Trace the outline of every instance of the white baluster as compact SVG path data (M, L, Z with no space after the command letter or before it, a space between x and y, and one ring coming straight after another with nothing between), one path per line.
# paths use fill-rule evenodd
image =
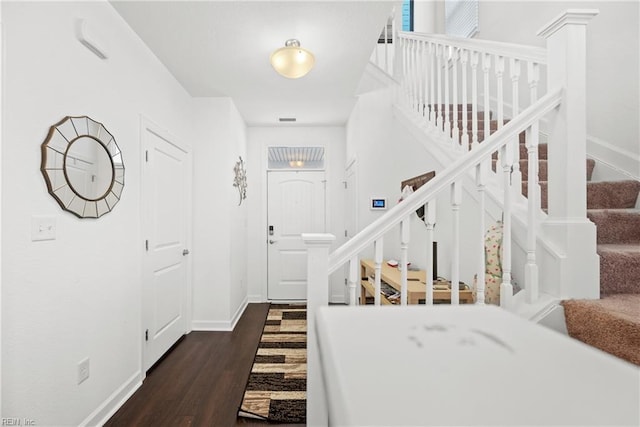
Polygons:
M538 133L538 120L526 130L526 144L528 160L528 204L527 221L528 225L527 232L527 259L525 267L525 288L527 303L533 303L538 299L539 289L538 269L536 257L537 237L537 219L540 208L540 203L538 179L538 145L539 140Z
M462 49L460 53L460 59L462 71L462 131L461 142L463 151L468 151L470 147L469 144L470 142L468 132L468 111L467 84L467 66L469 54L468 50Z
M476 148L479 144L478 137L478 92L477 73L477 69L479 58L479 53L475 51L471 52L470 65L472 73L471 84L472 82L472 87L471 91L472 97L472 148ZM484 116L486 120L488 117L488 112L484 112Z
M400 234L400 261L399 266L401 274L400 282L401 284L401 305L407 305L408 290L407 275L408 253L408 248L410 232L409 227L409 218L405 218L401 223Z
M458 111L458 49L454 47L451 51L452 73L452 99L453 109L451 122L452 124L451 135L454 149L459 149L459 140Z
M435 65L436 45L433 43L429 43L429 94L430 96L429 101L430 105L429 110L429 120L432 125L436 125L436 109L435 86Z
M423 114L426 121L429 121L428 114L429 114L428 110L429 94L429 76L428 72L429 54L429 44L425 41L423 44L422 55L423 65L422 72L423 76L422 77L424 91L423 96L424 103L423 106Z
M497 92L497 129L499 129L503 126L504 122L504 104L503 85L504 63L504 57L500 56L496 57L495 69Z
M416 99L415 80L415 50L416 40L410 40L409 59L410 88L410 106L412 110L416 107L417 103Z
M484 247L485 243L485 194L486 162L482 161L476 167L476 184L479 197L479 208L477 212L479 225L479 230L478 237L479 243L477 247L480 254L477 267L476 294L476 304L483 305L485 304L485 264L486 260Z
M412 71L413 71L411 62L412 56L412 48L413 40L407 38L407 51L406 49L407 57L407 84L408 102L407 106L411 109L413 104L412 79Z
M483 92L484 112L484 140L488 139L490 135L490 120L489 116L490 108L490 92L489 73L491 66L491 58L490 54L484 53L482 59L482 64L484 83Z
M384 70L388 72L389 58L388 34L388 24L387 26L388 20L386 24L385 22L384 31L384 53L385 55L384 60L385 58L384 65Z
M519 146L520 140L519 135L516 135L512 143L513 161L513 168L511 178L512 189L514 192L514 196L516 196L522 192L522 175L520 169L520 153ZM520 68L520 60L511 58L510 61L510 75L512 83L512 118L515 118L519 113L519 90Z
M392 46L395 46L396 40L398 39L397 34L395 21L395 17L394 15L391 19L392 27L392 35L391 33L392 39ZM395 56L398 52L394 50L392 51L390 47L387 49L390 55L392 52ZM393 60L392 59L391 63L395 61ZM389 70L389 68L386 69Z
M425 102L424 95L424 82L423 59L424 56L423 51L424 42L419 40L417 48L417 76L418 98L418 103L417 110L421 118L424 116L424 106Z
M436 127L442 131L443 120L442 103L442 53L445 48L437 43L436 50L437 86L437 94L436 117Z
M459 282L460 278L459 274L460 256L460 216L459 212L461 201L461 184L457 182L453 182L451 186L451 202L453 230L452 237L452 250L451 273L451 304L459 305Z
M434 260L433 244L434 240L434 229L436 218L436 203L435 199L428 202L425 206L425 215L424 220L427 230L427 256L426 277L426 288L425 305L433 305L433 273L432 268Z
M402 50L402 67L403 65L402 78L403 92L405 95L404 103L407 105L410 99L409 89L408 66L408 58L409 52L408 48L409 40L405 37L403 37Z
M399 34L394 41L394 52L393 65L393 76L402 86L403 78L403 71L402 67L403 59L403 44L404 39Z
M413 81L414 99L415 99L413 108L415 112L420 110L420 66L419 59L420 57L419 48L420 45L417 39L413 44Z
M528 76L528 81L530 89L530 94L531 104L535 103L538 99L538 95L539 71L539 63L529 63L527 72ZM538 174L535 175L536 178L534 183L536 187L538 198L541 196L541 192L538 178ZM537 122L533 124L532 132L539 136L539 123ZM538 200L538 206L541 206L541 200Z
M450 94L449 71L449 58L450 48L445 46L443 50L444 62L444 104L443 108L444 110L444 122L443 129L448 138L451 134L450 102L450 99L449 94Z
M349 275L348 279L349 299L349 305L357 305L357 284L359 277L359 263L357 255L349 261ZM363 304L366 302L362 301L359 303Z
M537 221L538 213L541 207L541 194L539 182L538 157L539 141L539 122L537 121L532 124L531 129L527 129L526 142L528 161L528 180L527 184L528 204L528 224L527 247L527 263L525 267L525 283L527 302L532 303L538 299L539 291L539 282L538 269L536 257L537 245ZM530 98L532 105L538 98L538 94L537 90L539 79L539 64L535 63L529 62L527 72L528 81L530 89Z
M505 308L509 307L510 302L513 295L513 288L511 282L511 249L512 245L511 234L511 225L512 199L513 193L510 188L511 156L511 146L507 144L501 147L500 156L500 162L503 172L503 186L504 208L502 252L502 278L500 298L500 305Z
M497 115L497 129L501 129L504 123L504 111L503 88L504 58L501 56L496 56L494 70L496 78ZM504 188L510 188L510 180L505 177L503 180L498 182L502 184ZM506 146L499 151L499 159L501 159L505 151L509 151ZM508 162L509 171L507 172L510 174L512 163ZM503 168L506 168L504 160L502 160L502 164ZM496 164L496 174L499 170L499 166ZM504 169L505 176L507 173L506 169Z
M381 272L383 257L383 238L378 238L374 243L374 266L375 270L374 283L375 288L374 303L378 307L381 303Z

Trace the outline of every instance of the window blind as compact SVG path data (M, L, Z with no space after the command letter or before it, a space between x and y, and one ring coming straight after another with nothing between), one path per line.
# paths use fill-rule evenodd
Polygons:
M445 0L445 30L447 35L469 38L473 36L478 31L478 0Z

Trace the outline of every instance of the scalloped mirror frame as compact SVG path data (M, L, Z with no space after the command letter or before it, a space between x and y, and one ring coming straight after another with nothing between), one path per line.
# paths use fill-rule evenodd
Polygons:
M124 186L124 166L121 152L112 134L100 123L87 116L67 116L51 127L47 136L41 146L42 156L41 170L49 192L62 208L80 218L98 218L107 213L111 212L120 199ZM84 175L91 180L86 182L91 185L102 181L106 190L99 193L97 197L92 197L73 185L70 176L72 163L83 166L75 169L74 173ZM70 151L74 143L80 140L84 141L88 139L96 142L95 157L90 153L81 153L72 155ZM108 163L104 161L100 164L98 157L108 158ZM107 156L100 156L103 149ZM78 183L77 177L74 181Z

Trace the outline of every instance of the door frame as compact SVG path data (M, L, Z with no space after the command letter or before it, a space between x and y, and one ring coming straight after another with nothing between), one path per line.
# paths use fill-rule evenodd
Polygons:
M284 145L296 147L323 146L325 153L325 159L324 168L312 169L306 169L309 171L325 171L325 180L329 181L331 174L331 148L330 144L314 141L307 144L298 144L289 141L280 143L266 143L261 149L261 155L260 164L262 177L261 188L262 199L261 208L261 218L260 220L262 229L260 233L261 239L260 256L261 268L261 275L264 279L261 288L261 301L249 301L252 302L269 302L268 295L268 242L269 238L268 233L268 173L271 169L268 166L268 152L271 147ZM325 222L327 231L332 230L332 224L331 217L328 213L331 211L331 190L329 185L325 186ZM283 171L283 169L277 169L276 170ZM291 169L291 171L296 171L296 169Z
M185 243L188 248L192 248L192 187L193 157L192 148L148 118L141 114L140 119L140 197L141 204L140 217L141 222L140 231L140 302L140 321L138 328L140 335L140 365L141 379L146 378L145 361L145 304L144 299L146 255L145 241L150 232L147 225L147 211L150 204L149 196L145 189L146 179L145 175L146 151L150 148L146 133L151 133L182 151L186 153L187 176L186 181L187 192L186 196L186 232ZM192 329L192 256L185 257L186 269L185 334L191 333Z

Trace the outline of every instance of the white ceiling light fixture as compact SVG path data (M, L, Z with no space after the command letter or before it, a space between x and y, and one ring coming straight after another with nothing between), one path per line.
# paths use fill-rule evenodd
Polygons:
M300 42L296 39L290 39L285 42L285 46L274 51L270 57L270 61L274 69L280 74L285 77L293 79L302 77L308 73L313 67L315 63L315 58L313 54L307 50L300 47Z

